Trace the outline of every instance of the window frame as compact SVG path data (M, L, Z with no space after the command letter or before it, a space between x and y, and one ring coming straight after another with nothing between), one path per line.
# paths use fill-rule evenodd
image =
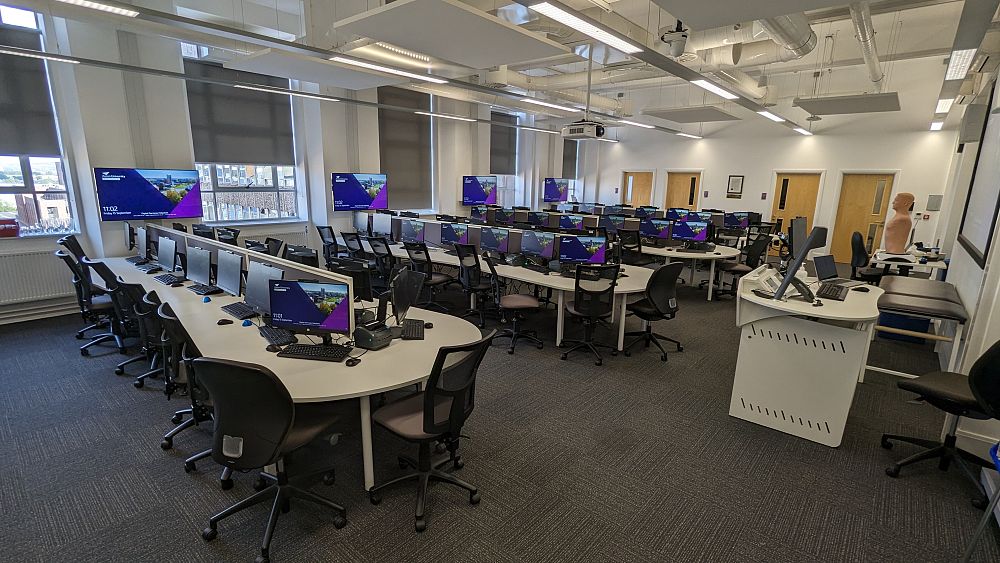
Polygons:
M0 240L11 240L32 239L48 237L60 237L72 234L79 234L80 230L77 210L66 168L66 160L63 156L14 154L5 154L0 157L13 158L18 159L23 181L20 185L12 185L0 186L0 195L16 195L31 196L34 204L34 211L39 224L44 220L42 212L44 208L40 203L39 196L47 194L58 195L64 197L69 216L69 225L67 229L56 232L25 233L20 229L17 237L4 238ZM36 187L30 160L33 158L56 159L62 170L63 186L61 190L42 190ZM24 226L19 217L14 216L22 230Z
M203 214L206 207L205 202L207 197L211 197L211 206L216 217L212 219L205 215L200 219L206 224L216 226L287 223L303 223L309 220L301 216L300 193L298 180L295 166L270 164L222 163L209 163L197 162L195 166L202 183L201 193ZM215 194L247 194L258 193L274 194L279 217L253 217L229 219L219 219L219 205ZM270 168L271 185L266 187L231 185L220 186L219 174L223 166L240 167ZM279 168L290 168L294 172L290 177L294 183L292 188L282 187L279 181ZM294 216L282 216L282 194L292 194ZM204 184L203 166L207 166L211 185L207 190Z

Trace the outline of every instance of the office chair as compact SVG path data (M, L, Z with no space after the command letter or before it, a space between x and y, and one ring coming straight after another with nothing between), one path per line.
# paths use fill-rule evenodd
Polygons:
M289 254L286 258L291 261L305 265L318 268L319 266L319 259L317 251L312 249L307 249L303 251L297 251Z
M191 403L191 408L186 408L175 412L170 421L177 426L164 435L161 445L161 449L168 450L173 447L173 438L183 430L211 419L211 408L202 403L207 399L207 393L199 388L190 368L192 360L202 356L168 303L161 303L156 312L168 344L168 352L166 358L167 374L176 387L186 383L188 393ZM181 381L182 367L186 382ZM184 415L191 415L190 419L184 420Z
M216 239L216 233L214 228L210 226L203 224L193 224L192 227L192 234L199 237L208 238L214 240Z
M371 237L367 240L372 250L374 270L373 283L375 287L383 290L388 290L396 264L396 259L392 254L388 240L384 237Z
M134 313L134 304L122 286L123 283L119 279L104 262L92 260L84 256L81 263L97 273L102 280L112 303L112 314L109 320L109 326L110 332L121 354L127 353L125 339L131 335L137 335L137 320Z
M617 350L612 346L594 342L594 332L598 323L612 316L614 301L614 293L620 268L620 265L577 264L573 300L565 304L565 309L572 317L580 319L584 324L585 334L583 340L564 340L561 346L574 345L560 356L562 360L566 360L569 354L579 349L589 350L596 358L595 365L602 366L603 360L598 347L610 348L613 355L617 355Z
M669 320L674 318L679 308L676 293L676 285L683 268L683 263L677 262L658 267L648 280L643 299L627 305L627 311L643 321L643 330L636 332L626 332L625 337L636 336L635 340L627 344L624 349L624 355L630 356L630 349L637 344L642 343L647 349L652 343L661 351L661 361L668 361L667 353L660 341L664 340L675 344L678 352L684 351L681 342L652 331L652 321Z
M486 297L491 293L492 285L490 281L483 279L482 271L475 245L454 243L459 261L459 281L463 290L470 299L470 308L458 316L463 318L473 316L479 316L479 328L485 328L486 322L487 305L488 301Z
M132 385L138 389L143 387L146 379L155 378L165 373L170 343L164 332L163 327L157 312L161 302L155 291L149 291L136 304L137 317L140 324L140 344L147 354L151 354L149 370L135 378Z
M461 487L469 492L469 502L474 505L481 502L477 487L433 466L431 458L431 442L444 442L451 455L449 460L457 467L464 465L457 453L462 428L474 409L475 383L478 370L496 332L492 332L479 341L459 346L440 347L424 390L392 402L376 410L372 415L373 421L402 439L419 444L417 461L407 457L399 457L400 465L413 467L416 471L369 489L369 499L375 506L381 502L380 490L414 478L418 481L415 517L415 531L422 532L426 529L425 508L428 485L431 479Z
M541 309L541 303L538 297L519 293L506 294L506 289L501 278L497 273L493 259L488 253L484 253L483 258L491 274L490 280L493 299L494 304L500 312L502 322L506 322L508 312L512 323L512 328L501 330L493 339L507 337L511 339L507 354L513 354L518 340L523 339L534 343L537 349L543 349L543 343L537 336L537 331L520 329L519 323L525 319L524 313L528 311L537 311Z
M329 269L329 259L344 256L348 256L346 252L341 250L334 231L332 227L317 225L316 228L321 240L324 259Z
M80 266L67 252L60 250L54 254L64 261L73 273L72 281L83 321L91 324L77 332L76 339L85 339L85 331L97 328L107 328L112 330L114 311L114 304L110 295L94 295L83 271ZM116 335L113 331L93 336L87 343L80 347L81 356L90 356L89 348L98 344L116 339Z
M388 209L378 209L374 212L379 213L386 214L392 216L397 216L398 214L396 211Z
M639 230L622 229L618 229L617 233L618 237L619 245L621 249L622 263L633 266L647 266L657 261L654 257L642 254L642 242Z
M978 479L978 471L974 474L966 462L989 467L988 463L956 447L956 430L961 417L983 420L996 419L997 407L1000 403L1000 341L993 344L972 366L968 376L958 373L935 371L913 379L905 379L897 382L898 388L918 394L918 399L948 414L944 441L888 434L882 434L881 444L884 449L892 449L894 440L927 448L892 464L884 470L889 477L898 477L902 467L928 459L937 459L939 470L946 470L954 460L962 472L976 488L977 495L972 504L978 508L984 508L987 503L987 496Z
M775 224L771 223L758 223L754 224L750 224L747 228L747 234L748 240L752 237L760 235L765 235L769 237L774 231Z
M224 228L219 228L217 231L217 240L222 243L231 245L238 246L238 231L234 229Z
M137 333L139 350L137 355L118 363L114 371L115 375L124 375L126 367L134 363L149 362L148 372L157 368L158 362L156 351L148 346L149 339L146 333L146 328L140 313L140 306L145 295L145 291L141 284L120 283L121 288L128 302L129 316L134 327L133 332Z
M405 211L399 211L397 216L404 218L412 218L419 219L419 214L415 212Z
M339 529L347 524L345 508L306 489L290 484L289 478L306 478L310 475L289 475L286 469L286 459L324 433L337 420L330 403L294 403L287 389L273 373L262 366L210 358L199 358L192 361L193 372L212 398L214 425L212 457L217 463L234 471L260 470L273 465L276 469L273 476L261 472L255 494L212 516L201 536L206 542L217 538L219 521L259 503L273 499L257 562L267 562L272 538L280 513L289 511L291 499L304 500L336 511L332 524ZM323 481L329 484L333 480L328 467Z
M258 252L265 253L269 253L267 245L260 241L256 240L249 239L245 239L244 244L246 249L251 250Z
M89 267L83 261L87 256L79 241L75 235L67 235L57 240L57 243L66 248L74 258L84 274L86 280L90 283L92 295L102 295L106 292L104 288L93 283Z
M853 232L851 240L852 255L851 258L851 279L856 280L863 281L869 284L875 285L879 284L885 272L877 268L869 267L870 263L870 256L864 242L863 235L859 232Z
M994 511L1000 499L1000 491L994 493L994 495L978 524L972 538L966 548L960 563L966 563L970 561L974 552L979 539L995 515ZM1000 455L998 455L998 448L1000 448L1000 443L992 445L989 454L995 470L1000 472ZM997 418L997 414L993 414L993 418Z
M175 230L182 232L188 232L187 229L186 225L177 222L173 222L171 227Z
M719 283L717 294L735 293L738 280L761 265L764 256L771 242L770 235L758 235L740 250L740 254L737 260L722 260L717 263L716 270ZM732 278L729 290L724 287L723 277L725 273L731 274Z
M410 262L410 269L423 273L425 277L423 285L429 291L429 300L415 304L420 307L431 308L445 313L449 312L445 307L435 302L435 297L438 290L449 284L456 283L455 278L447 274L434 271L432 262L430 258L426 244L422 242L405 242L404 247Z
M350 257L357 259L366 259L367 257L363 247L361 236L359 233L343 232L340 234L343 238Z
M444 214L438 214L435 216L437 221L452 223L459 221L456 216Z
M264 243L266 247L266 253L272 256L277 257L281 255L281 250L285 243L281 240L270 237L266 237Z

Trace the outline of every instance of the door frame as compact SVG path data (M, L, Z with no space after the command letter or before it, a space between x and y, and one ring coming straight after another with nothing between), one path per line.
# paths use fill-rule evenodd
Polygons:
M665 202L667 191L667 185L670 173L698 173L700 176L698 189L699 191L697 199L699 204L697 206L700 210L703 198L703 189L705 181L705 168L695 168L669 168L663 169L664 173L662 184L662 192L657 196L654 192L654 198L656 198L657 206L659 201Z
M899 185L899 181L902 171L901 169L843 169L838 172L838 182L832 189L832 196L834 200L832 208L833 209L830 230L835 229L843 182L845 175L869 174L881 174L893 176L893 187L889 194L890 200L890 205L887 211L887 219L888 217L888 212L891 211L891 202L898 190ZM881 248L882 244L882 239L875 242L875 248ZM830 238L837 235L835 232L830 232ZM884 238L884 227L881 234Z
M653 173L652 184L651 199L655 198L655 194L658 171L657 169L650 169L636 168L634 169L621 169L619 176L619 183L618 188L623 191L619 192L616 204L621 204L621 201L624 197L624 177L626 173Z

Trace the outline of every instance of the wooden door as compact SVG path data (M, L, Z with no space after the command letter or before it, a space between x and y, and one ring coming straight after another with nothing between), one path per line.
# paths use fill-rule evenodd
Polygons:
M836 262L850 263L852 254L851 237L854 232L862 233L869 251L879 245L891 197L894 176L890 174L844 174L831 246Z
M623 172L622 189L622 203L631 205L635 207L650 205L652 196L653 176L653 172Z
M778 174L773 199L771 222L780 224L780 229L783 233L788 231L791 219L801 216L807 218L807 232L811 231L813 224L813 220L820 183L820 174Z
M698 204L700 189L701 172L668 172L665 208L685 208L691 210L698 210Z

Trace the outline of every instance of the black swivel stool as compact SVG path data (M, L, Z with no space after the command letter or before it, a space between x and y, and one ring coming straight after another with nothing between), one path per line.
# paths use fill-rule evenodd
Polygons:
M642 342L647 349L652 343L661 351L661 361L668 361L667 353L660 341L664 340L675 344L678 352L684 351L680 341L652 332L652 321L669 320L674 318L679 310L676 293L676 287L677 281L683 269L683 263L675 262L658 268L651 276L648 282L643 299L627 305L627 310L644 321L644 330L639 332L628 332L625 336L634 336L638 338L625 345L624 354L629 357L631 348Z
M851 280L857 280L876 285L880 282L882 278L889 270L888 266L883 269L870 267L870 256L865 246L863 235L859 232L853 232L851 242L852 253L851 262Z
M523 330L519 325L525 318L524 313L541 310L541 302L538 297L519 293L505 294L506 288L496 270L494 260L488 253L484 253L483 258L491 273L491 287L494 305L499 309L502 321L510 318L513 326L496 334L494 339L507 337L511 338L507 354L514 354L516 345L519 340L526 340L534 344L539 349L543 348L543 343L538 337L536 330Z

